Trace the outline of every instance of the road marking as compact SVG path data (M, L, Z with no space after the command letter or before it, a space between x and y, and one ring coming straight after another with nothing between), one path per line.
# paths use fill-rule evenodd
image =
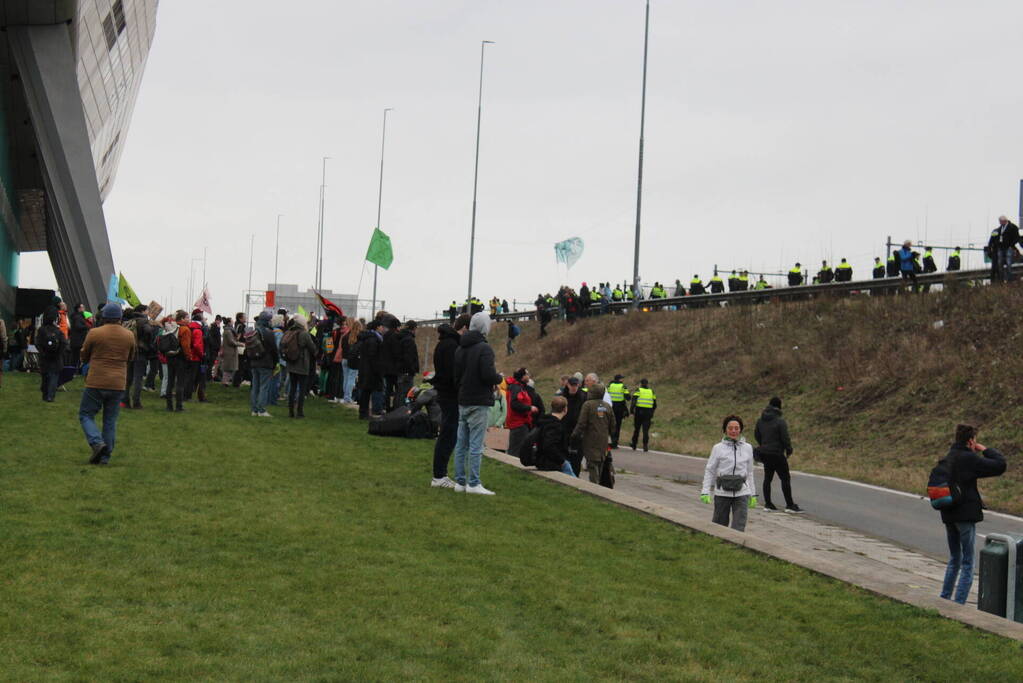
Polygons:
M831 481L836 483L856 486L885 493L916 499L922 501L927 500L923 496L879 486L830 476L791 470L791 474L806 477ZM1009 514L985 509L986 516L998 517L1012 522L1023 523L1023 517L1014 516ZM707 458L652 450L648 452L673 457L707 462Z

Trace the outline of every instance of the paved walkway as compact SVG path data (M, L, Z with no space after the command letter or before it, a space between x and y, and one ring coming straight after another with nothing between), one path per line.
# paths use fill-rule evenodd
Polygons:
M818 521L804 515L751 509L746 531L742 533L712 523L710 507L699 502L698 491L693 484L653 475L628 472L618 475L615 489L611 490L566 475L523 468L518 460L498 451L487 450L487 457L626 507L656 516L683 527L702 532L860 587L874 593L923 608L936 610L946 617L1007 637L1023 641L1023 625L979 611L976 607L976 581L968 605L962 606L938 597L944 573L944 563L926 555L853 531Z

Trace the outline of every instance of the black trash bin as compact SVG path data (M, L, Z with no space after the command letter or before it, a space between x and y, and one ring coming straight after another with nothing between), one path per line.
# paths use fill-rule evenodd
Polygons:
M1008 601L1011 593L1015 604L1012 617L1014 621L1023 622L1023 590L1020 585L1021 571L1023 567L1023 539L1003 534L988 534L979 558L979 575L980 579L978 605L979 610L1003 617L1007 616ZM1010 565L1012 569L1012 584L1010 587Z

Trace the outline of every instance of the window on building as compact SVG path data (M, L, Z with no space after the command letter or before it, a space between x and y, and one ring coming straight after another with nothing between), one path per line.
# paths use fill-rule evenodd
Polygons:
M122 0L115 0L110 11L103 20L103 27L106 40L108 46L108 50L112 50L116 44L119 35L125 31L126 27L126 21L123 4Z

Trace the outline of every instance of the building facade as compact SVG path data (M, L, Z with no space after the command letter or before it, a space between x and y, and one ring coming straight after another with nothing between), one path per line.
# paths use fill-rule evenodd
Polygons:
M291 313L297 312L300 306L308 313L314 313L319 316L324 316L324 310L313 290L300 291L297 284L269 283L266 291L276 291L275 309L284 308ZM358 303L356 295L337 293L330 290L322 290L323 296L340 307L347 315L351 315L357 311Z
M111 190L155 30L158 0L0 0L0 281L0 315L9 316L14 308L20 252L47 251L63 298L71 305L81 302L91 308L105 299L107 283L115 270L101 204Z

